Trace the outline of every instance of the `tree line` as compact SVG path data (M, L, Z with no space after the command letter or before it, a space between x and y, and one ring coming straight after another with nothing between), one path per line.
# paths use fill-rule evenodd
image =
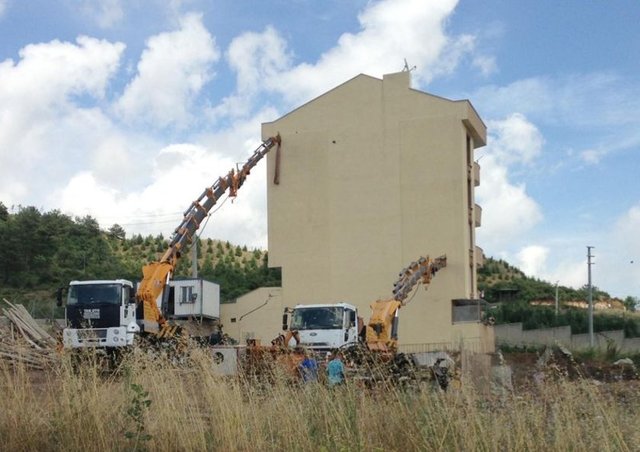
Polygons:
M582 334L587 332L588 324L588 312L584 309L566 307L564 303L571 301L585 301L589 298L587 285L577 289L553 284L539 279L526 276L523 272L500 259L487 258L484 265L478 271L478 288L483 294L483 299L491 304L487 313L498 323L522 323L524 329L532 329L562 326L570 326L573 334ZM615 311L598 313L594 318L594 331L624 330L627 337L640 337L640 318L636 315L627 315L627 313L636 311L640 301L637 297L627 296L622 302L626 308L625 312ZM592 287L593 300L607 300L611 298L608 293L596 287ZM532 301L544 301L551 302L552 306L540 306L532 305ZM556 293L560 310L557 314L554 306Z
M478 288L484 294L483 299L490 303L496 303L506 301L510 302L555 301L556 293L560 304L569 301L587 301L589 288L585 285L577 289L565 286L552 284L546 281L526 276L523 272L501 259L495 259L490 257L485 260L484 265L478 269ZM593 285L592 290L593 300L607 300L612 298L609 293ZM628 311L635 311L639 301L637 297L628 296L622 301Z
M127 238L124 229L117 224L105 231L101 229L97 221L90 216L72 217L57 210L43 212L32 206L26 207L18 206L14 212L9 212L6 206L0 201L0 285L3 289L28 290L54 290L74 280L109 279L123 278L138 282L142 277L142 267L147 263L156 261L168 247L168 241L162 235L142 237L139 233ZM248 251L246 247L233 246L229 242L197 239L199 276L220 284L221 300L228 301L261 286L280 286L280 270L268 268L268 254L261 250ZM191 268L188 249L176 269L176 277L191 275Z
M126 238L125 229L116 224L104 231L92 216L71 217L57 210L42 212L36 208L19 206L11 212L0 201L0 289L12 289L20 291L47 290L51 292L73 280L108 279L122 278L137 281L142 278L142 266L159 259L168 246L168 240L161 235L144 237L138 233ZM234 245L227 241L195 238L198 248L198 275L220 285L221 302L230 301L256 288L281 285L281 273L279 268L268 268L268 252L258 249L250 250L245 246ZM534 300L554 300L556 287L548 282L529 277L503 260L488 258L478 272L478 286L485 300L491 303L512 304L527 304ZM576 289L558 286L559 302L587 299L587 287ZM190 250L186 250L176 270L176 277L191 275ZM634 310L638 302L637 297L628 297L623 301L628 310ZM605 292L595 287L593 294L594 300L611 297ZM499 316L501 320L514 319L520 314L505 311L504 315Z

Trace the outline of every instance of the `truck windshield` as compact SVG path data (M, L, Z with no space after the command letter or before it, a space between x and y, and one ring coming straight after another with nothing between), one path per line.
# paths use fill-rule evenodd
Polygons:
M121 302L121 294L122 286L118 284L89 284L85 285L74 285L70 286L67 304L72 305L78 304L82 305L101 304L108 304L119 305Z
M343 326L343 314L344 308L340 307L314 307L312 308L296 308L292 316L290 328L297 330L320 329L341 329Z

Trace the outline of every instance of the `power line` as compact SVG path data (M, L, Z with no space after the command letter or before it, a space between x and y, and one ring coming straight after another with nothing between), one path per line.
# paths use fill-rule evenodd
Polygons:
M175 223L179 222L180 217L175 217L178 219L172 219L157 221L144 222L126 223L116 223L119 225L124 227L125 226L136 226L149 225L164 224Z

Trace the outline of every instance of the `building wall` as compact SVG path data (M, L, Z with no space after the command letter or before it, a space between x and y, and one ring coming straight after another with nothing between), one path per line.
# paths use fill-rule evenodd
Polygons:
M495 325L495 335L498 343L515 346L552 346L557 344L561 344L573 350L582 350L590 348L590 339L588 334L571 334L571 326L565 326L541 329L523 330L522 323ZM630 352L634 353L640 351L640 338L626 338L623 330L613 330L594 333L594 349L606 350L610 341L622 352Z
M247 339L260 339L263 344L269 344L282 330L282 317L284 310L281 293L281 288L275 287L264 287L255 290L238 298L234 303L221 303L220 318L224 332L241 344L245 344Z
M401 343L449 342L457 339L460 333L479 336L478 328L466 327L456 330L452 326L451 299L477 297L476 284L475 225L477 211L474 199L473 149L485 145L486 128L468 101L451 101L411 89L409 72L385 75L383 80L363 75L358 76L272 123L263 124L263 138L281 133L280 185L268 184L269 266L282 268L282 297L284 305L346 301L356 305L367 319L370 304L378 298L389 298L400 270L421 256L447 254L448 264L435 278L427 291L419 287L411 302L402 309ZM267 159L268 174L275 172L275 156L273 152Z

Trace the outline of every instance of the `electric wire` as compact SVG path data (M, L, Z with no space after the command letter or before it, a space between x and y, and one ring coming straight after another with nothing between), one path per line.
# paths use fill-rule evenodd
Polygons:
M227 195L217 208L210 212L209 213L200 231L197 235L197 238L200 239L200 237L204 231L211 216L213 214L219 210L226 202L229 198L229 195Z
M417 293L420 286L420 284L416 284L412 291L413 292L412 294L407 301L403 302L402 304L406 306L409 303L409 301L410 303Z

